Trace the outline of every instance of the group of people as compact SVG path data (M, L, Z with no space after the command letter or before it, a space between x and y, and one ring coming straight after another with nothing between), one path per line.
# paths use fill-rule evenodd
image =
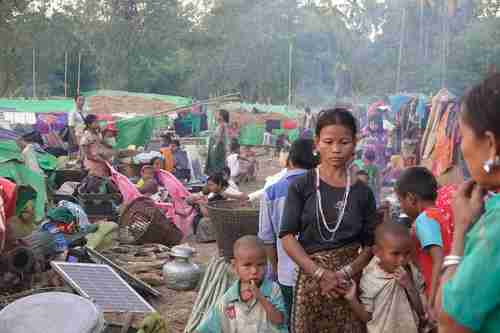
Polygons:
M496 283L500 250L500 194L500 74L496 74L470 90L463 99L460 118L461 149L472 178L460 186L453 194L439 186L432 173L421 166L402 169L394 186L401 208L411 221L410 225L397 221L379 221L377 211L377 203L371 187L355 178L350 170L355 153L358 136L357 121L348 110L340 108L322 111L318 116L313 140L301 139L292 144L286 174L277 182L266 188L262 202L258 237L246 236L235 243L233 266L238 280L209 312L197 332L315 332L498 332L500 328L500 297ZM319 158L318 165L313 155Z

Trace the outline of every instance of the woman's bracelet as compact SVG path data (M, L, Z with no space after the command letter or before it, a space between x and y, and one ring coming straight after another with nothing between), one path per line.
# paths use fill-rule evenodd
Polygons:
M318 280L321 280L322 277L326 271L324 268L320 267L319 267L314 271L313 276L314 278Z
M340 269L340 270L345 276L347 280L351 280L353 276L353 270L351 265L347 265Z
M454 266L458 266L461 262L463 257L454 255L449 255L444 258L442 266L442 272L443 272L448 268Z
M462 256L454 255L447 255L449 256L445 256L443 260L445 261L450 260L456 260L460 261L462 260Z

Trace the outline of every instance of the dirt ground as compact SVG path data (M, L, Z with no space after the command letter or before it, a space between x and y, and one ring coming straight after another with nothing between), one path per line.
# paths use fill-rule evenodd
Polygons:
M164 287L159 288L163 295L161 301L152 302L152 304L162 315L169 324L171 333L178 333L183 332L185 326L191 313L192 308L197 295L197 291L175 291ZM276 159L264 158L259 161L256 181L246 184L240 184L240 189L247 194L261 188L265 182L265 178L280 171L279 163ZM208 263L211 258L217 254L217 243L202 244L188 239L187 243L196 249L197 253L193 261L203 265Z

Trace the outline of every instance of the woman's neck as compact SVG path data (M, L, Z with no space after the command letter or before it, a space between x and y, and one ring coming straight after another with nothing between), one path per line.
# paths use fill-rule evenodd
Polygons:
M328 184L334 186L338 186L342 187L346 185L347 177L347 171L344 166L340 167L336 167L326 166L321 164L319 167L320 173L320 178Z

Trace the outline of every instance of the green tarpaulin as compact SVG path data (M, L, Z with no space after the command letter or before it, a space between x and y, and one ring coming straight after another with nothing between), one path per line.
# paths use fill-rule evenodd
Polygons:
M34 204L36 221L39 221L43 219L45 214L45 206L47 202L47 195L45 181L45 177L35 172L28 168L21 162L13 160L8 162L0 163L0 177L8 178L15 182L18 186L22 185L31 187L36 193L36 198ZM23 199L19 198L16 205L18 208L24 206Z
M21 152L16 142L17 141L9 140L4 140L0 141L0 163L4 163L12 160L23 161L23 156L22 158Z
M0 112L4 111L15 112L48 113L64 113L71 112L74 108L74 100L71 98L64 98L40 100L36 99L24 99L18 98L10 99L0 98ZM165 95L140 93L135 93L124 91L102 90L95 91L83 92L82 95L87 96L136 96L148 99L159 99L176 105L176 107L186 106L192 103L192 99L185 97Z
M247 145L258 145L262 144L265 130L265 126L260 124L249 124L247 125L242 127L240 131L240 144Z
M43 153L35 152L38 163L41 169L45 171L52 171L56 170L58 162L56 157L52 155L47 153Z
M129 96L140 97L148 99L157 99L174 104L178 107L189 105L192 103L192 99L186 97L166 95L159 94L141 93L130 92L126 91L110 90L97 90L93 91L83 92L82 95L87 97L96 96Z
M58 99L38 100L16 99L0 99L0 112L5 111L20 112L43 113L63 113L70 112L74 107L74 103L73 99Z
M255 107L259 112L270 113L277 113L287 117L287 118L294 119L298 117L300 113L296 108L291 108L287 105L260 104L240 103L240 108L245 110L250 111Z
M300 137L300 133L298 129L289 130L281 129L274 129L273 131L272 129L272 134L276 136L286 133L290 142L292 142L296 140Z
M129 145L144 146L150 141L153 132L154 124L154 117L136 117L134 118L121 120L116 122L116 127L118 131L117 146L116 148L121 149L126 149Z
M45 206L47 202L46 176L33 171L25 166L23 157L19 148L16 142L12 140L4 140L0 142L0 177L9 178L18 185L29 186L36 192L35 207L36 220L39 221L44 218ZM45 153L36 153L36 157L39 165L44 171L49 172L55 170L57 163L57 159L52 155ZM25 191L23 195L19 197L16 204L17 208L23 207L26 200L32 199L28 192Z

